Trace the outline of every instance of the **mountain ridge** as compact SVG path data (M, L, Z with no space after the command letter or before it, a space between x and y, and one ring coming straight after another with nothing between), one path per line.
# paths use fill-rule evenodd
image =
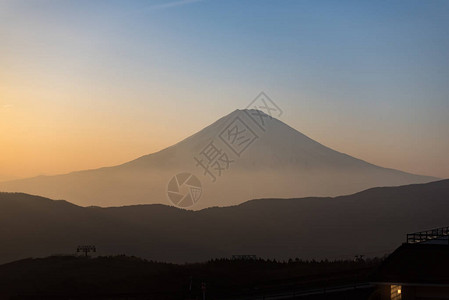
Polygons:
M102 208L98 207L82 207L63 200L51 200L43 197L17 193L0 193L0 238L3 242L0 251L0 263L27 257L39 257L59 253L73 253L80 244L95 244L99 255L127 254L155 260L174 262L196 262L218 257L230 257L234 254L249 253L265 258L287 259L293 257L299 257L304 259L345 258L355 255L375 253L380 256L397 247L408 233L447 225L447 211L449 207L449 179L424 184L418 184L396 187L373 188L356 194L336 197L315 197L284 199L255 199L235 206L207 208L195 211L159 204L152 204Z

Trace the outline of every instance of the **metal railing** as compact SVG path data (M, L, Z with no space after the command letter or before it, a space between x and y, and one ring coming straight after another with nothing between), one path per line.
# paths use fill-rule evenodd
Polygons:
M419 243L440 238L447 236L449 236L449 226L447 227L443 227L424 231L407 234L407 244L412 244Z

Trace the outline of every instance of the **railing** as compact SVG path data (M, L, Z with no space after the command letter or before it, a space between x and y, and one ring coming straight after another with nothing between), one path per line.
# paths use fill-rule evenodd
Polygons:
M420 243L431 240L437 239L442 237L449 236L449 226L447 227L443 227L424 231L407 234L407 243L409 244Z

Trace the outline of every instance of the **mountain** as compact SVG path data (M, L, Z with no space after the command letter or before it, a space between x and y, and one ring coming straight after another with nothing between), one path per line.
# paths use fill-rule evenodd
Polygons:
M0 191L30 193L58 199L65 199L79 205L114 206L136 204L171 204L167 195L167 187L171 190L170 197L178 206L199 209L208 207L236 205L250 199L271 197L284 198L314 196L334 196L353 193L372 187L381 186L394 186L415 183L424 183L436 180L436 178L410 174L395 170L382 168L333 150L318 143L280 121L258 110L236 110L195 134L176 144L156 153L144 156L122 165L55 176L44 176L1 183ZM176 175L185 173L178 178L169 181ZM189 177L189 173L197 177ZM185 179L187 184L181 185Z
M449 179L430 183L393 187L374 188L351 195L332 198L266 199L254 200L235 206L210 208L194 211L156 204L106 208L77 206L65 201L54 201L46 198L18 193L0 193L0 263L32 256L36 257L62 253L74 253L77 245L90 244L96 245L99 255L126 254L156 260L182 263L206 260L219 257L229 257L235 254L250 254L265 258L285 259L298 257L304 259L319 258L351 258L355 255L375 256L390 252L404 242L406 233L449 225Z

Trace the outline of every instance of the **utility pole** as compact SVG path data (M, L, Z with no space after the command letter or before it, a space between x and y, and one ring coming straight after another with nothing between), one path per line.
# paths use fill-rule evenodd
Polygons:
M192 299L192 289L193 277L191 274L190 278L189 291L189 298Z
M202 282L201 287L202 288L203 300L207 299L206 298L206 283L204 282Z

